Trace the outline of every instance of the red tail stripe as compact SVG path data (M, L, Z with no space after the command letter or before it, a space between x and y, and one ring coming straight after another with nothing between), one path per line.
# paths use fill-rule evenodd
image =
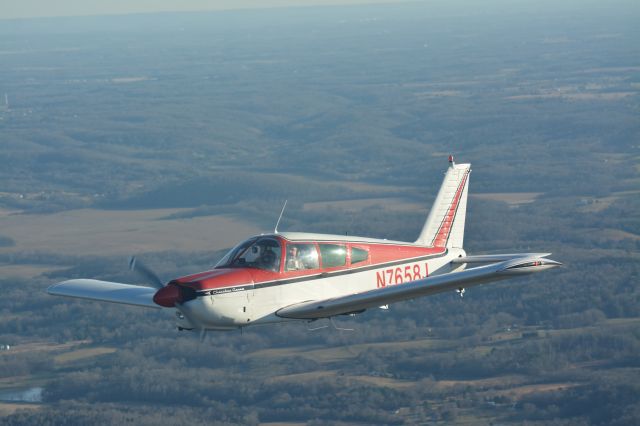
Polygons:
M457 209L468 176L468 172L467 170L457 190L452 203L444 217L439 229L433 241L432 245L435 247L444 247L449 237Z

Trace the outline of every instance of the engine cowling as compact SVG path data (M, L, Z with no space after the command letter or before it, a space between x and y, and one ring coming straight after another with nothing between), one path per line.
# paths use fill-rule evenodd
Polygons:
M193 299L196 297L195 291L191 288L182 286L174 282L170 282L170 283L156 292L153 298L154 303L164 307L175 307L176 304L180 304Z

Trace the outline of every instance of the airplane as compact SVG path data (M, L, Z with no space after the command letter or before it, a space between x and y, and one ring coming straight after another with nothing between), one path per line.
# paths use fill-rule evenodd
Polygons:
M531 253L467 255L463 247L470 170L470 164L456 164L449 155L449 165L434 203L416 241L406 242L351 236L277 231L252 237L234 247L210 270L174 279L165 283L149 268L135 258L130 260L130 267L144 278L146 286L87 279L72 279L51 285L46 291L53 295L161 309L175 309L177 330L194 330L204 333L208 330L231 330L255 325L297 321L313 321L343 315L355 315L372 308L388 308L389 304L454 290L463 297L465 289L482 284L544 271L560 266L559 262L547 258L551 253Z

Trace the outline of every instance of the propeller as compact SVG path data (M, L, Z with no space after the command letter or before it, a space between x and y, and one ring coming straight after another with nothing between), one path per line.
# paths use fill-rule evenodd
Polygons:
M187 287L184 287L175 282L168 282L166 285L153 270L140 261L133 255L129 261L129 269L137 273L145 282L158 290L153 297L154 303L167 308L174 308L187 319L190 324L197 324L182 307L183 302L196 298L195 291ZM203 340L206 332L206 328L202 327L201 336L201 340Z
M153 298L153 301L157 304L164 307L176 307L179 311L178 304L182 302L183 298L180 287L171 283L164 284L163 282L155 272L134 256L132 256L129 261L129 269L134 272L144 279L145 283L153 287L158 289Z
M144 279L146 283L157 289L161 289L165 287L165 285L161 279L148 267L134 256L131 256L129 263L129 269L139 274Z

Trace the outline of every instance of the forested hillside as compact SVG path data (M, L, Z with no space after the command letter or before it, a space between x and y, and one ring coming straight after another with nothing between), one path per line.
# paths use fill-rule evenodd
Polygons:
M8 100L0 109L0 346L0 398L0 424L97 424L480 424L631 425L640 422L640 49L639 8L632 2L519 2L493 1L465 8L424 3L0 21L0 94ZM545 274L471 289L461 299L455 292L398 304L335 321L349 332L302 323L209 334L201 344L196 334L175 330L173 313L50 297L46 286L70 278L85 277L134 283L139 279L127 270L127 257L136 254L166 279L209 268L236 242L256 233L272 231L284 199L290 200L279 229L357 235L413 241L419 232L442 179L449 153L473 166L464 246L468 253L549 252L565 266Z

